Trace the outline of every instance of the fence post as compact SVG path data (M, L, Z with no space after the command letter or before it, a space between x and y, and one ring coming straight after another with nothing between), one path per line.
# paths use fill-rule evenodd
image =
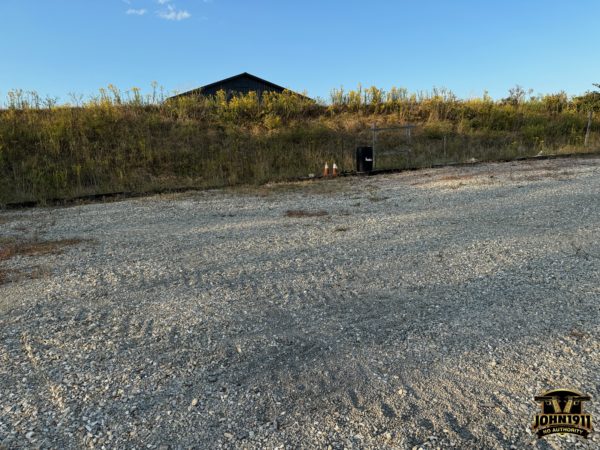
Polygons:
M588 119L586 132L584 142L584 147L587 147L588 145L590 132L592 121L592 110L589 110L588 115Z
M373 155L372 160L373 158L372 164L373 162L373 170L375 167L375 157L376 149L375 151L376 137L376 125L374 121L372 124L372 141Z
M445 163L447 160L447 138L445 134L443 137L443 142L444 158Z

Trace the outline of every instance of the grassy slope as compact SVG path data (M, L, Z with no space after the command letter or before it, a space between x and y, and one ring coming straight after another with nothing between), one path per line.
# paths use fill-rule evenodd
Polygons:
M11 103L8 109L0 110L0 204L121 191L139 192L162 188L205 187L260 183L318 173L325 161L336 162L342 170L353 170L353 148L371 141L370 125L389 126L407 123L418 124L409 143L402 132L382 132L378 137L378 149L395 149L377 163L395 168L424 166L451 161L498 159L545 153L589 151L598 147L598 124L594 122L588 148L583 146L587 120L585 105L580 98L570 99L561 94L529 99L517 98L495 101L488 98L460 101L446 91L419 97L397 89L387 93L371 88L366 91L334 92L332 106L322 106L286 93L269 95L260 103L254 95L238 97L228 102L222 97L178 100L155 105L136 97L125 102L117 91L103 95L80 108L48 106L22 99Z

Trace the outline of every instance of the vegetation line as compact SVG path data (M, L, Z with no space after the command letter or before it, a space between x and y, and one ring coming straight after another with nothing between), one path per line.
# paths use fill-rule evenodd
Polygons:
M297 179L321 172L324 162L335 162L342 172L354 170L354 148L372 143L372 125L383 128L406 124L416 124L409 137L402 131L387 130L377 134L376 168L381 170L411 168L472 161L507 160L538 155L588 153L600 150L600 125L592 114L600 108L600 93L590 92L576 98L562 93L534 97L519 88L512 89L504 100L494 100L486 96L460 101L450 91L435 89L429 93L410 94L406 90L394 88L387 92L374 88L349 91L333 90L330 104L315 102L290 92L265 94L261 99L252 93L228 98L223 91L212 97L179 97L169 100L159 91L143 97L138 89L123 93L112 86L85 102L78 98L70 106L60 106L54 99L42 99L35 93L11 91L0 114L0 204L43 204L48 201L103 195L108 192L133 194L174 190L199 189Z

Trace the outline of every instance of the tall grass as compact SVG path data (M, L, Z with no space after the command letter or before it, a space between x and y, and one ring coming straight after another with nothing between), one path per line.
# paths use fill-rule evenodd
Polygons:
M330 103L316 102L290 92L265 94L261 99L252 93L228 98L223 91L212 97L178 97L169 100L155 84L150 94L144 96L139 89L122 92L112 85L88 100L72 95L72 105L59 105L55 98L42 98L34 92L10 91L0 113L0 204L124 191L143 192L169 188L201 188L281 180L319 172L324 161L334 161L344 170L352 170L354 147L371 142L370 126L380 127L411 123L418 125L409 140L399 131L382 132L377 135L377 149L382 151L377 167L415 167L450 161L498 159L534 154L593 150L599 147L598 122L594 122L588 148L583 147L588 111L600 104L594 93L572 98L563 93L533 97L515 87L506 99L496 101L486 96L462 101L448 90L436 89L428 93L410 93L404 89L381 90L374 87L349 91L333 90Z

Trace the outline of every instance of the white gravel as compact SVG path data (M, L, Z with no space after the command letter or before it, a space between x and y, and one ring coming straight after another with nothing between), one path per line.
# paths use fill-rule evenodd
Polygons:
M586 408L600 421L600 158L580 158L424 170L384 176L352 178L242 190L211 191L69 207L0 212L1 236L24 236L35 232L45 239L90 239L57 255L18 257L4 263L4 268L26 271L33 266L45 267L47 277L0 284L0 448L436 448L599 448L598 436L587 441L557 436L538 441L528 429L538 406L532 397L549 388L572 387L593 396ZM286 217L286 210L329 211L320 217Z

